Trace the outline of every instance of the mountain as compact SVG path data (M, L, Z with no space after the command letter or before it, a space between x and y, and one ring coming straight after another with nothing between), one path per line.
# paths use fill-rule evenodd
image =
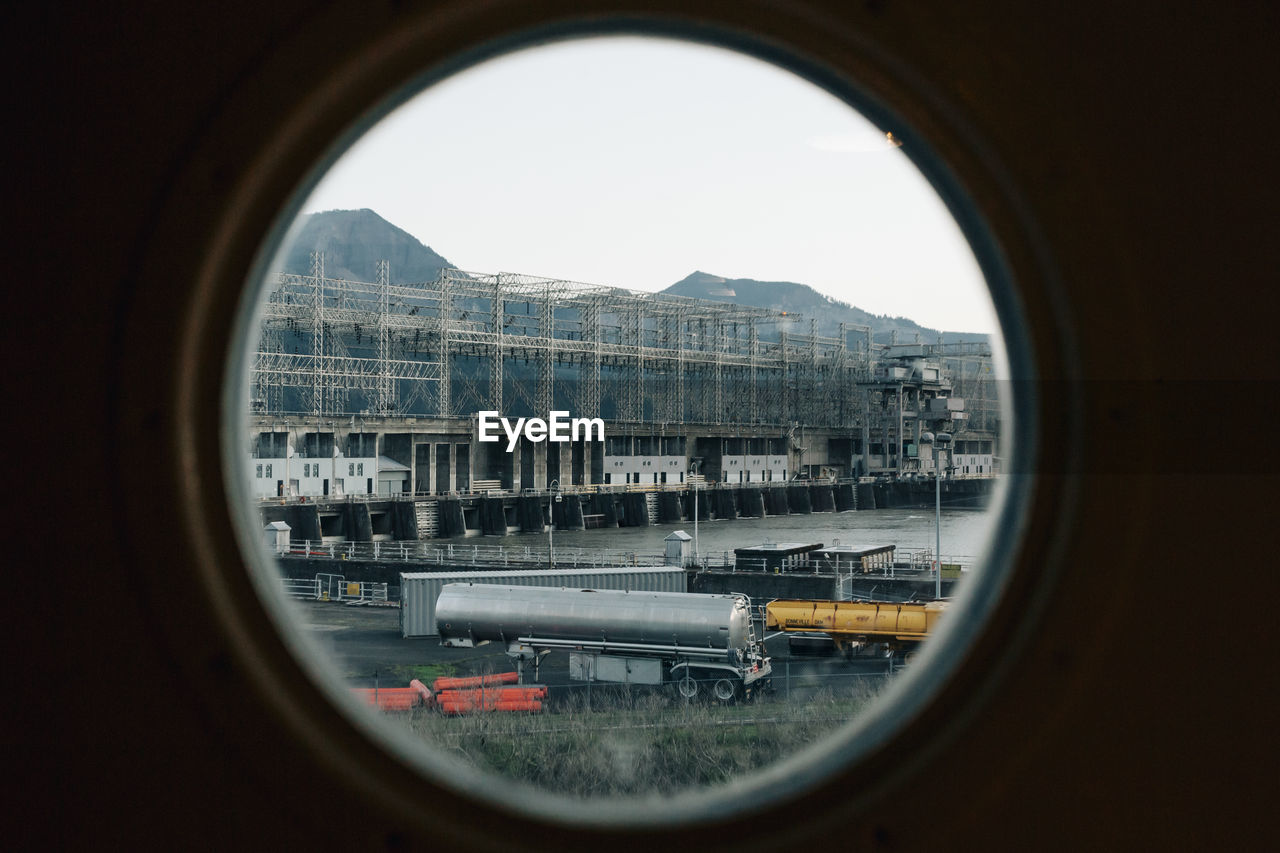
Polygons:
M304 227L288 248L284 271L297 274L311 274L310 252L321 251L325 253L325 273L327 277L369 282L377 281L376 263L381 259L389 260L391 284L424 282L436 279L441 268L453 268L452 264L407 232L385 220L371 209L333 210L304 216Z
M806 318L796 332L808 332L807 321L811 318L817 319L819 335L838 336L840 323L870 326L875 342L887 344L896 331L898 344L915 343L917 334L922 343L937 343L939 331L925 327L905 317L894 317L872 314L852 305L822 294L807 285L793 282L767 282L748 279L727 279L697 270L692 274L662 291L669 294L752 306L797 313ZM942 332L943 342L986 341L987 335L974 333Z
M304 225L286 253L285 272L306 275L311 272L310 252L324 251L327 277L370 282L376 281L376 262L386 258L390 263L391 282L397 284L433 281L442 268L454 268L453 264L407 232L368 209L327 211L304 216ZM871 327L876 342L888 344L895 331L898 343L937 342L939 331L924 327L906 317L877 316L844 302L822 295L808 285L792 282L768 282L749 279L729 279L698 271L662 291L671 294L786 311L817 319L819 334L837 336L840 322ZM944 342L985 341L988 336L970 333L943 332ZM805 321L795 332L809 331Z

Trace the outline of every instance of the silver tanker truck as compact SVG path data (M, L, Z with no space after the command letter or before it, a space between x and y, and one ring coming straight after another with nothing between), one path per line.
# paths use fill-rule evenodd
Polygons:
M682 697L693 698L705 690L722 702L749 698L768 684L772 668L754 628L748 596L740 594L703 594L532 587L457 583L444 585L436 605L436 619L442 646L472 647L492 642L502 642L523 677L525 663L533 663L535 676L541 658L555 649L570 651L570 679L656 685L672 684Z

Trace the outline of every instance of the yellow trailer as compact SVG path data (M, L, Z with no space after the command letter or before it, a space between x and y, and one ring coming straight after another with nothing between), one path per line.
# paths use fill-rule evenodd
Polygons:
M847 645L870 642L890 644L896 646L921 642L935 626L947 606L947 602L905 603L865 601L800 600L775 600L766 605L766 630L778 630L791 633L823 633L830 636L838 649L844 650Z

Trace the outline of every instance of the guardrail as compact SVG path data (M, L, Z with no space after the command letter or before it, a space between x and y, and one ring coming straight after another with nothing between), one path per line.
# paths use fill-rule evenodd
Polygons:
M548 566L548 550L538 547L455 543L435 543L416 541L322 542L307 541L293 544L279 556L286 558L322 558L336 560L387 561L435 565L509 566L519 568L540 568ZM654 567L667 565L665 556L618 549L555 547L556 567ZM738 558L730 549L701 553L690 568L699 569L726 569L732 571L770 571L765 558ZM893 566L878 567L864 572L854 571L854 575L893 578L906 573L932 576L933 564L931 550L908 551L907 558ZM839 568L824 559L812 559L810 563L779 570L788 574L816 573L833 574ZM967 572L976 562L972 556L944 555L941 561L944 575Z
M321 582L318 577L310 579L299 579L285 578L281 580L285 594L292 597L316 599L321 599Z
M305 542L292 544L282 557L324 558L338 560L369 560L444 565L468 564L490 566L498 565L535 568L548 565L548 550L530 546L512 547L493 545L448 543L432 544L424 541L370 542ZM645 554L623 550L555 547L555 564L560 567L649 567L665 565L665 556L658 554Z
M950 555L942 554L938 561L942 567L944 574L949 571L956 572L968 572L977 561L974 557L967 555ZM907 569L914 571L922 571L932 573L934 566L933 552L930 548L908 552Z
M390 594L392 589L386 582L363 582L347 581L344 576L328 573L321 573L310 579L282 578L281 583L286 595L297 598L326 601L336 601L351 604L386 604L398 599L398 588L394 597Z
M745 488L775 488L800 485L821 485L830 486L859 483L859 478L822 478L781 480L745 483L710 481L693 482L691 477L688 483L652 483L571 485L561 486L553 490L528 488L475 488L430 494L409 492L303 496L259 496L258 501L262 504L301 504L309 503L326 504L356 502L373 502L518 496L587 495L598 493L620 494L635 491L688 491L696 486L699 491L712 491L720 489L735 490ZM862 477L861 481L874 482L876 478ZM969 479L979 478L979 475L970 475Z
M281 505L312 504L355 503L409 501L427 496L401 492L395 493L374 493L362 493L319 495L293 495L283 496L275 495L259 496L257 501L261 504L277 504Z
M918 579L918 575L932 576L932 551L911 552L909 562L901 561L893 565L879 566L865 570L855 568L851 570L847 564L838 566L829 560L814 558L807 563L795 566L770 568L767 559L762 557L738 557L731 551L702 552L695 562L694 568L778 573L795 575L804 574L836 575L843 578L854 577L873 577ZM974 557L955 555L943 555L942 564L944 578L969 571L976 562Z

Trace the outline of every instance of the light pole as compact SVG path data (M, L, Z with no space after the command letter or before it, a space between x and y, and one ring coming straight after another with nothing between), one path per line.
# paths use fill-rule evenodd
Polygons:
M553 529L554 531L554 503L560 503L561 497L556 491L559 486L558 479L553 479L548 486L550 496L549 507L548 541L549 549L548 566L549 570L554 570Z
M698 539L698 493L697 482L692 479L697 475L699 463L692 462L689 469L691 484L693 491L694 500L693 509L693 516L695 532L694 538L695 546L695 565L700 566Z
M285 472L283 491L281 496L286 503L290 493L290 480L289 475L290 471L291 427L290 422L287 418L285 421L286 433L284 474Z
M935 436L931 433L927 432L921 434L919 441L922 444L930 444L933 448L935 487L935 600L941 599L941 561L940 528L941 485L942 472L940 464L940 452L951 443L951 435L942 431Z

